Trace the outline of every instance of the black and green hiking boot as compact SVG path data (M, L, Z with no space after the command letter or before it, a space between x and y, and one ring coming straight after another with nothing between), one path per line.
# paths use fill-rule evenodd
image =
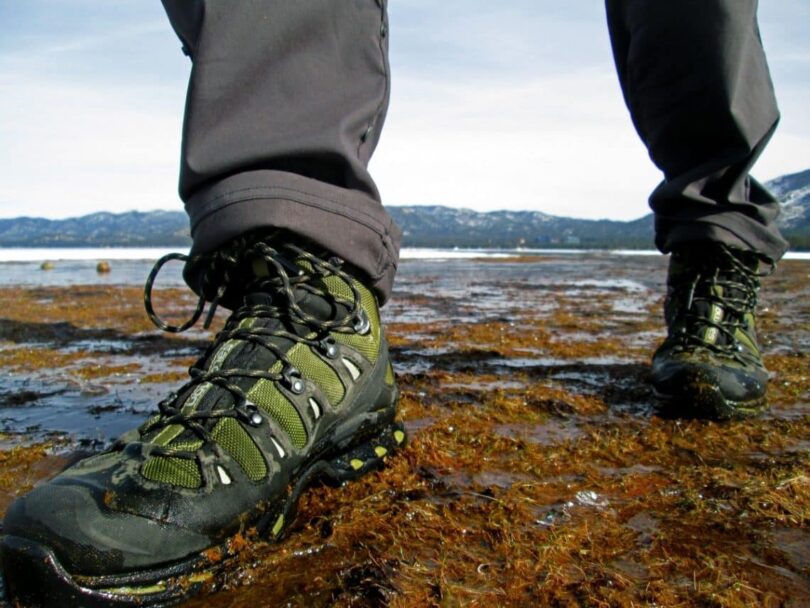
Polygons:
M655 353L652 362L652 380L657 394L667 399L671 410L682 415L721 420L746 417L758 414L767 408L766 393L768 373L763 364L755 331L755 311L760 284L758 271L761 259L755 254L731 249L720 244L697 244L674 251L670 259L665 315L669 335Z
M384 458L405 444L403 426L395 420L397 392L374 294L346 271L338 258L324 259L296 246L243 238L213 255L190 262L205 267L199 292L234 311L207 351L190 370L190 381L159 404L159 411L142 426L121 436L107 452L85 459L15 502L6 513L0 549L7 587L18 606L161 606L175 604L199 590L215 573L237 533L250 538L279 539L292 519L299 494L316 480L339 485L382 465ZM157 264L146 287L147 308L151 315L151 282L165 259Z

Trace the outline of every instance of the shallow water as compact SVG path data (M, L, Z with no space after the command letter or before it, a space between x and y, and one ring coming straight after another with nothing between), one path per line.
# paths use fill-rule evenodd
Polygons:
M277 546L257 542L232 559L209 596L190 602L190 606L251 606L610 605L801 606L810 603L810 558L807 551L810 520L810 263L786 261L775 276L765 280L760 321L771 375L771 412L756 420L723 424L681 419L660 408L648 384L647 361L663 332L660 320L665 264L661 257L549 254L517 260L404 261L392 301L384 310L411 445L384 470L340 489L316 488L304 496L290 539ZM94 262L77 262L46 271L0 265L0 427L4 434L1 446L0 508L33 483L58 471L77 450L96 450L120 432L137 424L162 396L178 384L211 334L197 328L180 337L159 334L144 317L139 286L151 266L146 262L114 263L110 275L97 276ZM176 271L161 278L160 309L178 319L195 304Z

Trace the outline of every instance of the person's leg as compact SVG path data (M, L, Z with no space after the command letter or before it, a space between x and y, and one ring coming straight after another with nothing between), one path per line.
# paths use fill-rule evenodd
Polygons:
M763 366L755 332L755 310L759 281L757 274L760 260L776 262L788 247L774 223L780 205L749 173L776 128L779 115L756 20L757 0L684 0L677 2L654 2L646 0L605 0L615 60L624 97L637 130L665 178L649 199L655 215L656 244L663 253L671 252L665 313L669 335L653 356L652 377L656 391L675 402L681 411L707 417L724 418L754 414L764 408L767 373Z
M168 12L194 63L186 116L181 187L192 222L194 255L185 276L201 294L234 311L190 372L189 380L159 403L158 412L140 427L122 435L106 452L83 460L12 504L5 515L0 557L14 602L29 606L147 606L172 604L192 593L214 574L233 534L276 540L290 525L300 493L318 479L340 484L377 468L405 443L405 431L396 418L398 392L378 309L391 288L397 257L397 232L381 205L365 166L379 136L388 96L384 4L377 0L165 0ZM159 326L176 332L157 318L149 303L153 278L167 256L157 263L144 290L148 313Z
M261 0L236 4L229 0L163 0L166 11L192 62L186 109L181 165L180 192L190 216L194 253L208 252L246 231L268 227L287 229L327 249L362 270L382 302L388 298L396 269L400 233L383 207L367 166L379 139L388 104L389 84L387 20L384 0L356 0L336 2L332 0Z
M651 158L664 174L664 182L651 194L650 205L655 213L657 246L664 252L671 252L678 244L706 240L722 242L737 248L755 251L774 261L780 258L787 246L774 223L779 210L777 201L748 173L775 130L779 115L756 20L757 0L686 0L675 2L652 2L648 0L607 0L607 12L616 65L625 99L637 131L648 148Z

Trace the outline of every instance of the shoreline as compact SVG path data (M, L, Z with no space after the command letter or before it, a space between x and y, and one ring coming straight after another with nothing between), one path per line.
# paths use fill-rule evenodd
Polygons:
M169 253L177 252L179 248L140 248L88 247L66 248L57 247L7 248L0 247L0 264L53 261L90 261L109 260L132 261L153 261ZM488 258L508 260L515 257L565 255L648 256L663 255L655 250L612 249L574 249L526 248L504 249L478 248L406 248L401 249L400 260L435 260ZM810 260L810 252L800 251L788 251L783 259L788 260Z

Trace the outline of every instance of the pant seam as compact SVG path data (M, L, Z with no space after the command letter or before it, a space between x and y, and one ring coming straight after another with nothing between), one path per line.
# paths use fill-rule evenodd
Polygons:
M377 278L379 278L385 275L387 270L393 263L392 260L395 258L389 248L391 241L389 228L390 224L385 227L381 240L383 245L381 249L376 263L377 267L382 269Z
M382 34L383 28L387 29L386 6L384 0L377 0L377 3L381 10L381 21L378 47L380 52L383 68L382 72L385 83L381 100L378 104L374 114L368 122L366 129L357 146L356 155L360 158L363 145L367 143L367 138L376 128L380 116L385 106L386 100L390 93L390 72L384 37Z

